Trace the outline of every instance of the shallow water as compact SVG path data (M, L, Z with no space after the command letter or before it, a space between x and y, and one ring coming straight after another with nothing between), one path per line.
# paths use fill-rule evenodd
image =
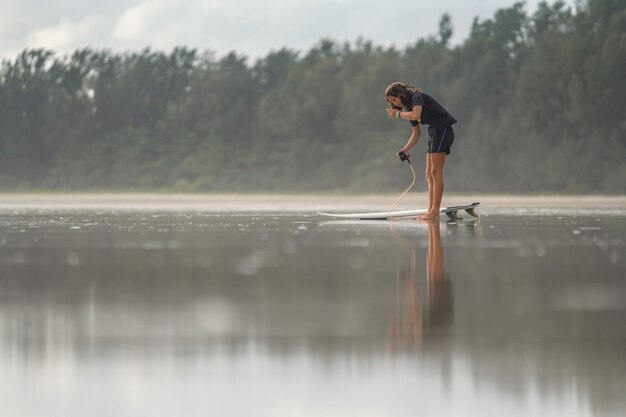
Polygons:
M303 213L204 213L6 210L0 214L0 410L2 416L382 416L617 416L626 413L626 214L619 210L547 210L485 211L480 220L430 225L412 221L378 222L334 221Z

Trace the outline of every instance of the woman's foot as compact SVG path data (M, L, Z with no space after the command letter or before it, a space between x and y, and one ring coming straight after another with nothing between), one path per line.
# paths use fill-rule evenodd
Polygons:
M439 219L439 213L437 212L432 212L434 213L428 212L423 215L419 217L419 220L426 221L434 221Z

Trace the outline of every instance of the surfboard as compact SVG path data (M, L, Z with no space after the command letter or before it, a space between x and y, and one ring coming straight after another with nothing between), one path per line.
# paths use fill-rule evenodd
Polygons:
M393 218L412 217L416 217L426 213L428 209L417 209L413 210L390 211L382 212L358 213L336 213L316 212L321 215L339 218L344 218L364 220L384 220ZM440 213L445 213L452 220L460 219L458 212L463 210L473 217L478 218L479 216L475 209L481 204L478 201L467 205L445 207L440 209Z

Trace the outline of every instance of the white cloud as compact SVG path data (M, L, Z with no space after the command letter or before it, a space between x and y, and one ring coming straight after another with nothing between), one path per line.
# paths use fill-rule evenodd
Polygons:
M110 37L121 44L132 45L141 43L158 47L168 47L185 43L185 33L195 32L202 28L199 24L202 18L206 18L210 9L206 8L205 3L192 0L147 0L139 4L131 7L124 11L117 19Z
M56 25L38 29L28 35L26 44L30 47L43 47L61 51L65 51L82 45L86 45L91 38L95 28L101 26L101 19L95 16L89 16L77 22L73 22L68 18L64 18Z
M452 16L455 32L453 41L458 42L466 38L474 16L491 18L496 9L511 6L515 0L439 0L435 3L418 0L400 4L383 0L111 0L97 4L80 0L58 0L49 3L38 0L0 0L0 57L28 47L48 47L66 53L78 47L88 46L118 50L137 50L148 46L155 49L168 50L175 46L185 46L214 51L221 55L233 50L254 58L263 56L272 49L287 47L304 51L324 37L339 41L353 41L360 37L378 44L403 47L436 32L440 15L448 11ZM527 10L533 12L539 0L528 0Z
M373 29L370 21L358 23L358 16L363 16L362 8L374 5L379 9L378 0L362 0L355 9L353 1L341 0L301 0L296 2L289 0L276 0L267 3L256 0L240 0L234 4L221 0L202 1L196 0L146 0L126 9L114 23L111 37L117 45L129 50L149 46L159 49L169 49L178 45L186 45L203 49L217 50L220 55L233 50L254 57L265 55L270 50L287 46L296 49L307 49L323 37L342 38L337 40L354 40L361 34L368 38L367 30ZM357 25L345 26L347 20L356 21ZM369 13L372 18L378 17L379 13Z
M276 17L272 13L279 4L275 3L272 8L264 7L256 1L244 0L234 4L229 4L221 0L202 1L192 0L148 0L131 7L121 14L113 26L111 37L117 44L129 48L138 48L150 46L160 49L167 49L180 45L186 45L203 49L217 50L223 53L232 50L243 52L250 52L260 47L260 43L273 43L280 39L281 25L272 24ZM274 36L263 36L269 30Z
M175 3L166 1L146 1L138 5L129 8L120 16L115 25L112 35L113 39L126 40L130 40L139 39L146 36L149 32L158 28L163 20L165 20L171 11L175 10Z

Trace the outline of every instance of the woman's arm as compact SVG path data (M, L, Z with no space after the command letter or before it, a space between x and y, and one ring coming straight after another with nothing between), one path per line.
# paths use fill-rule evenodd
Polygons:
M406 154L415 146L420 138L421 134L420 126L419 124L417 125L412 127L412 134L407 143L398 153L401 151L402 152Z
M412 111L408 112L405 112L399 111L397 117L404 118L402 119L410 120L419 121L421 117L422 107L421 105L418 105L414 106Z

